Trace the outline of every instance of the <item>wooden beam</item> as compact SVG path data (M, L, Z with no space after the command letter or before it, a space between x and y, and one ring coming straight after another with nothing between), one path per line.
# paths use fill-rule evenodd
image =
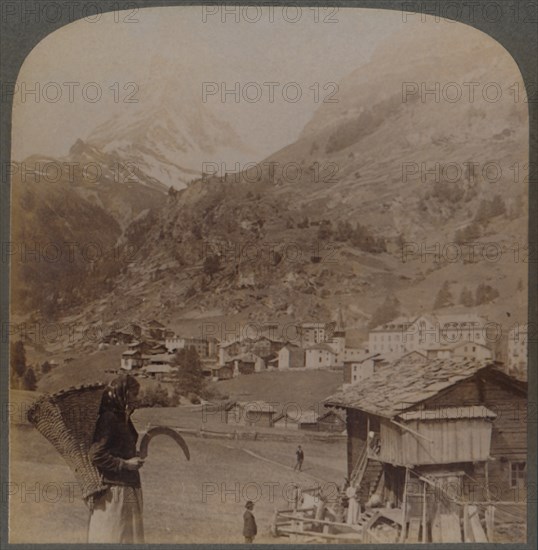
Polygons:
M298 516L294 516L286 514L280 514L279 512L279 517L293 520L306 523L316 523L324 525L329 525L333 526L350 528L350 529L358 531L358 529L354 529L352 525L345 523L334 522L312 518L306 518Z
M295 535L310 536L323 539L336 540L345 541L354 540L355 537L347 536L351 533L345 534L332 534L320 533L313 531L297 531L289 529L279 529L280 533ZM360 533L356 532L356 540L361 541L362 537Z
M476 506L469 506L470 518L470 525L473 537L476 543L487 543L488 541L486 534L483 529L478 514L473 513L476 511Z
M393 419L391 419L391 423L392 423L409 432L417 437L421 438L431 443L434 443L434 441L430 439L416 431L398 422Z
M493 542L494 536L494 521L495 507L490 505L486 508L485 513L486 527L486 531L487 537L489 542Z

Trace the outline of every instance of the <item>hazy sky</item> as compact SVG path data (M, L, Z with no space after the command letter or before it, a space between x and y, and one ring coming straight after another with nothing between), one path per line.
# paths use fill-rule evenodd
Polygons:
M14 100L13 135L13 158L18 161L32 154L63 156L78 138L86 139L95 128L115 115L136 118L161 95L182 108L202 101L202 88L212 86L218 93L207 96L205 106L230 123L253 152L252 160L260 160L295 140L323 99L341 79L369 61L373 52L381 46L388 55L398 55L405 41L411 40L412 49L421 51L426 44L447 39L446 54L450 54L450 40L465 40L475 29L441 19L441 24L415 17L405 19L400 11L340 8L269 8L238 6L190 6L141 9L134 14L128 11L102 14L92 21L83 19L59 29L37 45L22 65ZM236 84L251 98L261 90L260 101L249 102L242 95L237 103L231 94L221 101L222 86L232 90ZM298 83L303 97L295 102L283 99L284 88L291 83ZM294 98L296 86L287 87L288 97ZM273 83L274 101L269 100L271 86L263 83ZM257 83L258 87L245 88L246 83ZM128 98L136 99L139 103L127 103Z
M14 158L19 160L31 154L65 155L77 138L86 138L96 126L114 114L124 112L133 106L124 102L135 89L129 82L134 82L139 90L133 97L143 101L147 93L152 94L171 80L178 79L192 88L201 102L202 82L216 82L219 92L224 81L231 88L236 81L252 98L256 93L255 87L245 90L244 83L259 82L263 95L259 102L251 103L242 99L236 104L230 95L223 104L217 96L207 96L207 105L232 122L241 136L262 158L294 140L319 104L314 101L314 85L320 83L320 98L332 90L321 88L327 82L336 82L367 61L375 47L402 25L402 13L383 10L315 9L303 7L300 12L291 8L286 12L277 7L258 13L252 7L238 13L239 22L229 13L223 23L223 7L215 14L204 14L202 6L144 9L133 15L128 12L104 14L95 22L81 20L66 26L47 37L32 51L24 63L18 78L19 89L15 95L13 145ZM294 104L282 98L284 84L295 81L301 86L302 98ZM263 82L276 82L274 103L269 102L269 87ZM38 82L39 101L29 92ZM99 90L102 98L92 104ZM290 97L295 90L293 86L287 89ZM136 22L126 23L125 17Z

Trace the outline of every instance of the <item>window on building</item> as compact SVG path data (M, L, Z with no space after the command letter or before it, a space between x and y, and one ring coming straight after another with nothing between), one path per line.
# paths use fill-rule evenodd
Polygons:
M476 350L476 346L473 346L472 351L475 352Z
M526 462L523 461L519 462L510 462L510 484L511 488L524 488L526 481Z
M322 362L322 358L320 355L319 360L320 364Z

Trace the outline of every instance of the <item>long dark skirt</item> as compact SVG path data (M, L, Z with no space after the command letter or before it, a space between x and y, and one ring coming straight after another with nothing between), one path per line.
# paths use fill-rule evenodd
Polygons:
M90 515L88 534L88 543L144 543L144 537L142 513L143 509L142 489L126 486L111 486L94 500L93 510Z

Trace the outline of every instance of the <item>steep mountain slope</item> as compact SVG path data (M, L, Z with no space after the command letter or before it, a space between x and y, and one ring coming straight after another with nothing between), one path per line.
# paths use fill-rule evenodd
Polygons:
M102 304L111 317L158 314L165 320L230 318L287 322L295 318L328 318L339 303L343 303L349 320L361 331L389 291L397 295L405 311L431 310L436 294L446 279L453 295L445 307L459 307L459 295L467 285L473 293L481 283L497 288L501 295L476 306L492 317L525 316L524 293L516 291L526 279L526 262L514 260L514 243L524 246L526 234L527 183L523 176L527 153L527 107L522 96L517 102L510 91L517 84L523 89L518 69L506 52L493 41L468 29L460 29L450 40L433 35L401 38L339 84L338 103L323 104L296 142L275 153L257 168L227 179L212 177L192 183L186 190L171 196L165 209L130 226L125 240L139 251L140 262L134 262L118 280L122 295L130 297ZM462 91L466 82L478 82L474 99L449 100L454 90L447 90L446 83L459 83ZM439 246L440 258L419 255L402 262L402 244L406 241L414 252ZM493 242L501 252L493 262L483 255L484 245ZM480 242L475 259L464 259L467 241ZM457 241L461 255L458 262L446 254L446 245ZM498 83L503 95L497 102L489 99L494 87L484 91L486 83ZM423 83L427 90L439 85L439 97L419 93ZM516 164L521 169L518 181L514 182ZM402 99L402 86L411 93ZM422 53L426 42L429 55Z
M16 179L12 182L12 222L10 259L11 263L11 297L12 313L17 314L37 310L47 319L52 321L57 313L82 304L95 297L94 290L98 293L104 289L94 274L98 257L112 259L115 243L121 232L121 227L111 213L83 198L74 188L58 182L48 182L45 186Z
M49 318L85 303L111 288L112 277L122 268L115 252L116 242L126 227L143 212L161 206L166 200L165 187L116 155L105 153L79 139L72 147L67 157L58 159L34 155L13 166L14 175L11 182L12 196L11 266L12 304L14 313L23 313L38 309Z
M140 84L136 102L128 105L121 113L95 129L88 138L89 143L108 153L112 153L127 161L133 162L140 170L166 185L181 189L190 181L202 175L202 162L220 162L248 155L249 150L230 124L214 115L202 100L201 87L195 89L188 73L175 77L175 67L157 57L151 74ZM155 87L155 81L163 84ZM167 75L167 79L163 81L163 75Z
M351 219L358 216L367 223L372 223L388 237L403 234L407 240L429 237L451 238L456 227L470 221L481 200L500 194L517 217L527 189L523 173L527 157L527 106L521 93L523 86L515 63L496 42L472 30L455 28L456 35L437 34L414 37L404 36L376 54L369 64L355 71L340 83L338 102L323 104L295 143L278 152L269 159L281 166L294 162L302 166L302 179L284 187L283 195L294 200L319 201L320 211L335 209ZM307 194L301 191L318 172L320 181L334 174L331 185L312 185ZM444 195L459 195L455 188L465 192L459 201L443 200ZM469 88L473 88L474 98L470 101ZM474 163L474 174L469 172L470 163ZM521 170L514 182L516 166ZM428 55L424 55L423 45L427 45ZM438 89L436 95L425 92ZM497 93L500 99L490 101ZM459 92L462 98L453 101ZM519 88L518 98L513 92Z
M523 90L520 74L511 58L499 45L470 29L457 27L448 40L442 33L400 37L340 83L337 103L323 103L297 140L244 174L196 179L183 190L169 192L166 206L139 214L118 240L119 254L131 258L109 278L114 289L72 311L82 323L113 322L155 317L175 328L198 334L209 327L218 336L237 323L271 321L283 325L299 320L328 320L341 304L348 324L355 328L356 343L363 338L372 316L390 293L398 297L403 312L431 311L438 291L447 281L450 296L440 306L448 310L472 308L499 322L526 317L526 254L515 255L515 248L526 246L528 110L522 95L517 102L509 90ZM196 160L206 136L215 151L230 133L227 143L238 147L232 132L193 107L183 140L177 140L175 126L164 132L158 114L139 120L117 121L98 130L89 143L113 154L139 160L144 173L156 173L149 167L158 166L176 185L189 158ZM456 83L464 93L468 82L478 82L473 102L467 97L453 102L446 83ZM484 89L491 82L498 84L503 97L492 102ZM439 253L402 258L402 247L416 252L439 249ZM501 251L493 261L483 253L488 242ZM479 243L474 258L468 257L467 241ZM439 97L420 93L424 83L425 90L439 85ZM472 306L459 299L465 288L472 292ZM489 285L496 291L484 299L478 286ZM454 261L454 249L446 249L453 242L461 256ZM107 269L104 259L94 269ZM157 148L163 153L164 161L158 161ZM173 120L185 120L179 112Z

